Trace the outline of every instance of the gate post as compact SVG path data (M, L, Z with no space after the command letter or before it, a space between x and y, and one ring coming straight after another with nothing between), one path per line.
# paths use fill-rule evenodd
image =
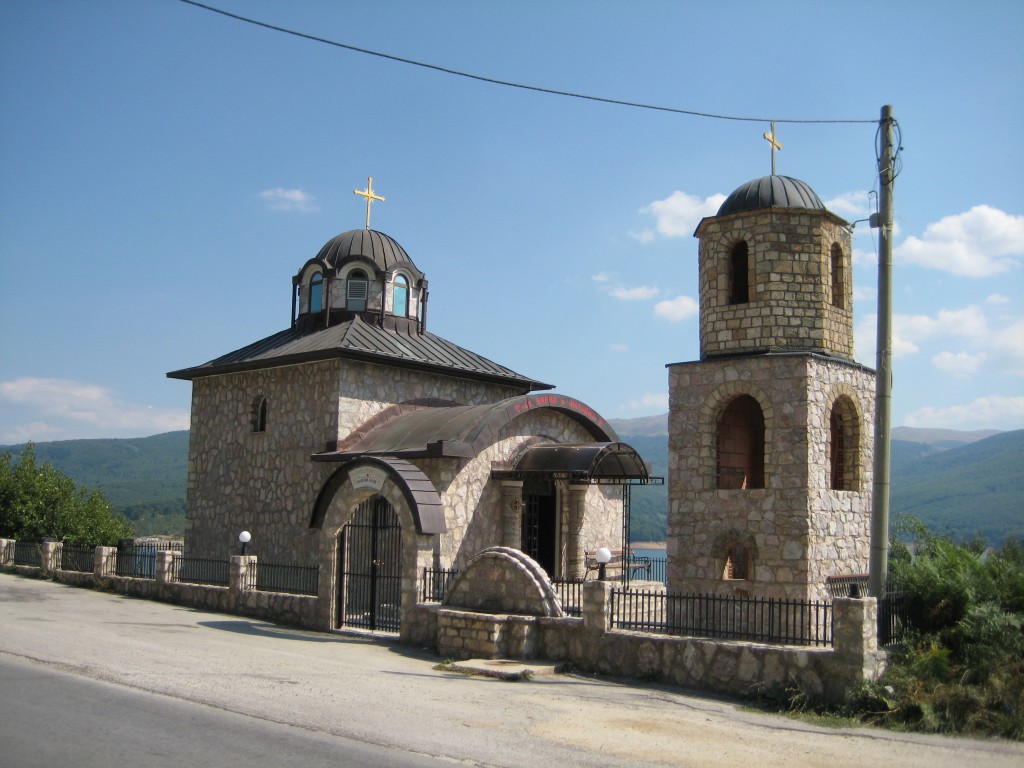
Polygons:
M500 546L516 549L522 549L522 510L523 504L522 497L523 481L511 480L503 480L501 484L501 497L502 525Z

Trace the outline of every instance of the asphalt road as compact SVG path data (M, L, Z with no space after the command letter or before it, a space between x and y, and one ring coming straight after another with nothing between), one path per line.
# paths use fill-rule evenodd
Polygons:
M286 765L370 765L423 766L460 764L484 766L768 766L915 766L941 768L977 764L992 768L1024 765L1024 744L897 734L872 728L830 729L746 710L736 704L664 687L570 675L514 683L437 671L433 654L380 640L296 630L261 622L0 574L0 764L7 766L100 765L88 756L101 755L103 765L134 764L151 766Z

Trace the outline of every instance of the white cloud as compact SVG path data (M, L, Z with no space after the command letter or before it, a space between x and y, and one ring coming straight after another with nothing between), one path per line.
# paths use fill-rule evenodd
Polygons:
M596 282L601 283L608 283L615 277L614 273L604 272L593 275L591 279Z
M980 308L972 304L960 310L940 310L935 316L919 315L893 315L893 356L897 358L919 351L918 344L926 339L942 336L958 336L973 339L984 339L988 334L988 325L986 317Z
M975 355L965 352L956 353L944 351L932 357L932 364L937 368L959 376L964 376L975 373L984 359L985 355Z
M825 207L830 211L852 222L861 219L867 219L871 211L871 197L874 193L867 191L851 191L840 195L824 202Z
M694 231L702 218L715 215L727 196L720 194L714 194L702 200L698 197L676 190L666 199L654 201L640 210L641 213L653 215L656 221L654 230L644 230L639 233L632 233L633 237L642 242L648 242L654 239L655 234L668 238L679 237L691 237Z
M87 383L67 380L24 377L0 383L0 403L7 406L7 412L17 414L14 419L6 418L7 423L0 431L0 444L11 444L34 440L79 439L89 437L126 437L143 436L189 428L190 417L187 410L159 408L122 400L111 389Z
M609 345L609 350L613 352L620 353L624 353L629 351L629 347L627 345L619 343L613 343Z
M299 189L274 188L265 190L259 193L259 197L264 201L268 209L279 211L315 212L320 209L315 202L315 197Z
M985 205L978 205L964 213L948 216L928 225L920 238L911 236L894 249L894 258L957 275L976 278L993 276L1019 266L1024 253L1024 216L1015 216Z
M655 409L662 410L668 410L668 392L660 392L658 393L645 393L636 398L626 403L622 408L630 411Z
M698 305L695 300L687 296L678 296L676 298L662 301L657 303L654 308L654 313L658 316L673 322L679 322L697 314L698 310Z
M635 300L644 300L652 298L659 293L659 289L651 286L640 286L632 288L618 287L610 290L610 294L618 299L630 301Z
M987 304L998 305L1003 305L1011 303L1011 300L1005 295L997 293L993 293L986 297L985 301Z
M918 427L966 429L995 429L1004 430L1024 427L1024 397L987 396L978 398L967 404L944 407L924 407L908 415L905 420L905 426Z

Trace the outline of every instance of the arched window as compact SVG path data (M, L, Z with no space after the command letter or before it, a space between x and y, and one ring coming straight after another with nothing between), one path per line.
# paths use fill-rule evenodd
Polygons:
M252 423L252 433L265 432L267 427L267 418L268 406L266 398L260 396L253 400L251 417Z
M755 576L755 569L758 553L756 542L750 534L733 529L718 535L712 543L711 555L716 565L718 577L724 580L753 580Z
M319 272L314 274L310 282L309 307L310 313L320 312L323 308L323 275Z
M749 577L749 559L747 548L739 543L735 543L727 550L725 565L723 573L723 578L729 580L747 580Z
M840 309L845 308L846 300L846 284L845 263L843 251L841 247L838 243L833 243L831 250L831 301L832 305Z
M722 489L745 489L764 488L765 477L764 468L765 449L764 445L765 431L763 412L756 399L748 395L741 395L730 402L719 418L717 425L717 488Z
M396 275L393 282L393 315L401 317L408 317L409 305L409 286L407 278L402 275Z
M741 241L733 247L729 261L729 304L742 304L749 302L749 280L748 247L746 241Z
M365 311L367 307L368 289L368 279L366 273L361 270L353 270L348 276L346 290L346 308L351 311Z
M850 491L856 490L857 485L859 446L859 430L857 421L856 410L849 398L844 396L837 399L831 408L829 423L829 472L828 485L831 490Z

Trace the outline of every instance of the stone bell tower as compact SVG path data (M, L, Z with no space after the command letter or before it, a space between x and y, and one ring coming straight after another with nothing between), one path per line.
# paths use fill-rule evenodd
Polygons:
M874 372L854 362L850 224L828 211L807 183L775 174L751 181L732 192L714 216L703 219L694 232L699 241L700 361L669 364L669 588L682 592L707 592L793 599L826 599L828 577L867 574L869 556Z

